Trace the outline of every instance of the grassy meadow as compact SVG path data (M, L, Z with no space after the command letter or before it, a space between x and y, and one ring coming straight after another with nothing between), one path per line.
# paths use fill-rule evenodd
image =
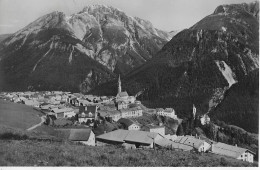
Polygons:
M203 167L214 166L227 167L225 166L239 167L256 166L258 165L240 161L230 158L209 153L201 154L163 149L157 150L126 150L117 146L99 147L95 147L87 146L65 142L49 142L25 140L0 140L0 166L120 166L133 167L137 166L156 167L160 166L169 167L179 167L188 166L192 167L197 166Z
M14 103L9 101L7 101L0 99L0 125L19 129L21 130L25 130L36 124L40 123L41 120L39 116L40 113L31 107L21 104Z

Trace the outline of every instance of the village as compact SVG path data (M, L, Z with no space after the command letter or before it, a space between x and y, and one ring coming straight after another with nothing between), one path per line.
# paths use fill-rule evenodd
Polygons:
M0 98L14 102L24 104L32 107L43 114L41 126L49 126L57 129L60 127L70 129L68 140L74 142L92 146L120 145L126 149L155 149L166 148L176 150L181 150L187 152L194 152L199 153L210 152L214 154L227 156L236 159L253 163L254 159L255 153L247 149L218 142L198 136L187 135L177 136L176 133L170 133L166 132L166 127L162 122L146 124L138 118L145 116L161 116L179 122L183 121L176 115L174 108L162 108L150 109L145 107L140 101L136 100L136 96L129 96L127 92L122 90L120 76L118 79L118 93L114 96L98 96L58 91L30 92L1 92ZM210 118L206 115L201 117L201 124L206 124L210 122ZM193 104L193 114L196 114L196 108ZM27 130L35 128L33 127Z

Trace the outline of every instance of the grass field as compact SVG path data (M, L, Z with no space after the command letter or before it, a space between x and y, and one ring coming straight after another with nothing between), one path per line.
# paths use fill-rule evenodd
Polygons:
M66 143L54 142L50 142L23 140L0 140L0 166L126 166L130 167L139 166L174 166L172 167L181 166L232 166L257 166L257 164L251 164L230 158L208 153L201 155L195 153L191 153L179 151L168 150L164 149L160 150L125 150L116 146L100 147L93 147Z
M40 123L41 120L40 119L39 115L40 113L31 107L21 104L14 103L0 99L0 125L3 126L20 129L20 130L24 130L36 124Z

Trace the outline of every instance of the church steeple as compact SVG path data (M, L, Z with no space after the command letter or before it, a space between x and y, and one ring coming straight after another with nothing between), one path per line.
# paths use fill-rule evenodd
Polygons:
M118 93L121 93L121 84L120 75L119 73L118 84Z

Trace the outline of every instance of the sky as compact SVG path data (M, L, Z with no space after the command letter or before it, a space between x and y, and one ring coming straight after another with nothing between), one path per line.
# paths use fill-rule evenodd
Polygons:
M167 31L179 30L191 27L194 24L206 16L214 12L217 6L223 4L228 4L248 2L252 2L256 0L0 0L0 34L13 33L21 29L38 18L46 14L56 11L64 12L67 15L79 12L87 5L102 4L115 7L125 12L127 15L134 16L151 21L151 22L156 28Z

